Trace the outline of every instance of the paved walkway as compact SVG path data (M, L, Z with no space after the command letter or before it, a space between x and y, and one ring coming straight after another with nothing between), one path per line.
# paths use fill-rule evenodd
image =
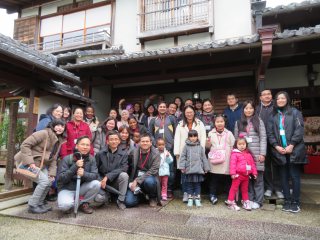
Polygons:
M105 239L100 236L112 236L112 239L154 239L163 238L186 239L288 239L320 239L320 208L306 206L301 213L295 214L282 212L279 208L265 207L269 210L244 211L236 212L227 209L221 200L217 205L213 206L205 199L202 208L189 208L179 200L173 200L166 206L153 209L146 205L123 211L118 210L114 204L97 209L93 215L87 215L80 213L76 219L73 214L65 215L56 210L42 215L35 215L27 213L27 206L23 205L0 211L0 215L9 217L0 217L1 232L0 239L38 239L31 236L39 234L40 229L44 229L44 239L59 239L74 235L74 239L87 239L86 235L92 239ZM29 221L12 218L13 217L36 220L38 221ZM25 229L29 226L33 229L29 234ZM61 226L67 227L62 231Z

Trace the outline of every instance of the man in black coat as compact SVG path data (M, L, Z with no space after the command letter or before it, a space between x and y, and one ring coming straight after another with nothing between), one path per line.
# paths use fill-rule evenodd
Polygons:
M120 195L118 195L117 204L120 210L124 210L126 207L124 203L125 197L127 191L128 183L128 176L127 172L128 166L128 156L126 152L118 148L120 141L120 136L118 132L114 131L110 131L107 135L107 146L102 150L95 155L98 171L100 176L101 182L101 189L95 198L95 202L100 203L104 203L109 200L107 191L106 186L109 185L120 191Z
M276 164L272 159L273 157L271 153L271 147L268 141L267 150L267 154L265 160L264 183L265 190L264 197L270 198L275 191L277 198L284 198L280 182L279 169ZM260 102L255 111L264 123L267 131L268 120L271 115L272 117L274 105L273 103L271 90L266 89L260 92Z

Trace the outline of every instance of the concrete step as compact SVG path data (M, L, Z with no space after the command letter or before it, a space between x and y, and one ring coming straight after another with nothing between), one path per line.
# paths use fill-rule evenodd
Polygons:
M10 198L6 199L2 199L0 203L0 211L6 209L10 208L27 203L31 195L32 194L27 194L17 197Z

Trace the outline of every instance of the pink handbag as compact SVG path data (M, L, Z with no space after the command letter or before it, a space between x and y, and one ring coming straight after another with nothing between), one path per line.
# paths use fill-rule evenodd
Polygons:
M210 150L210 152L208 154L208 159L211 164L216 165L220 164L225 162L226 158L226 146L228 134L227 132L225 142L224 149Z

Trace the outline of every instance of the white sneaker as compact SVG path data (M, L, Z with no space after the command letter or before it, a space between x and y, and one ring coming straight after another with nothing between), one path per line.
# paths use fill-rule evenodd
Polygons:
M261 207L259 203L253 202L251 202L251 209L259 209Z
M251 211L251 202L248 200L244 201L242 201L243 206L242 207L246 210Z
M224 201L227 203L227 207L232 210L239 211L240 209L239 205L238 207L237 204L236 205L235 201L232 201L226 200L228 201Z
M278 199L284 199L284 196L282 192L281 191L277 191L275 192Z
M270 190L266 190L264 194L265 197L269 197L269 199L272 195L272 191Z

